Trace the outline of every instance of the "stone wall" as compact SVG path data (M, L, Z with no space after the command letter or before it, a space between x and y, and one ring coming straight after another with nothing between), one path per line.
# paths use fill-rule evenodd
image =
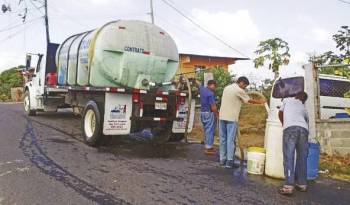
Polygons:
M323 121L317 121L316 124L316 136L317 140L319 140L321 147L321 152L333 155L335 154L344 156L350 154L350 120L332 119L333 120Z

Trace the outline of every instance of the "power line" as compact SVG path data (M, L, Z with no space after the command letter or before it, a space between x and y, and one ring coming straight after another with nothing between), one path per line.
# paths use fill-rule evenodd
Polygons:
M33 22L42 18L42 15L41 17L35 18L25 22L26 23L16 24L16 25L1 29L0 28L0 33L3 32L11 30L16 28L27 24Z
M25 31L28 27L28 23L27 26L20 30L14 34L9 35L6 37L0 40L0 45L1 47L2 43L6 42L7 40L12 38L22 33L22 31Z
M189 32L186 30L182 28L177 24L173 22L169 21L165 18L164 18L158 14L158 15L154 16L158 18L166 24L170 25L171 27L176 29L184 34L185 34L186 38L187 37L191 39L187 39L192 43L196 43L198 45L202 45L208 43L206 42L202 39L199 38L199 39L194 36L193 33Z
M90 26L86 24L76 20L75 18L69 15L68 14L58 10L55 8L57 7L54 2L51 2L51 3L53 6L49 8L57 14L59 14L65 17L66 17L66 19L71 21L72 22L81 26L88 27Z
M247 55L235 48L226 42L217 35L211 32L207 29L202 26L191 18L189 17L173 5L168 2L169 1L163 0L161 1L173 9L182 16L196 26L203 31L217 40L226 46L243 56L250 58Z

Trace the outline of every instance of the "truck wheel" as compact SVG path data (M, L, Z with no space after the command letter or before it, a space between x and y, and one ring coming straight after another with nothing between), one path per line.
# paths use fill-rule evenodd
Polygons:
M31 109L30 95L29 91L26 91L25 93L23 105L24 105L24 110L27 114L29 116L34 116L36 115L36 111L35 109Z
M83 136L86 143L87 144L91 146L97 146L101 141L103 137L102 134L102 127L103 129L101 116L102 116L97 104L93 101L89 101L85 107L83 114L82 123Z
M172 133L171 137L169 138L169 142L178 142L184 139L185 135L182 133Z

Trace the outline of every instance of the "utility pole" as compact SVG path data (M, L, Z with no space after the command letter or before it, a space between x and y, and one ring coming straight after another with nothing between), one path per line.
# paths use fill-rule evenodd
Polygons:
M45 21L46 35L47 46L50 42L49 28L48 19L48 13L47 4L47 0L44 0L44 5L45 13L44 17Z
M151 21L153 25L154 23L154 17L153 4L153 0L150 0L150 13L149 13L151 17Z

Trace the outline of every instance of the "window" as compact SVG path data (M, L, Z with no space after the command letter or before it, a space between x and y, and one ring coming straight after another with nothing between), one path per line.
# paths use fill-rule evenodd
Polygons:
M320 95L323 96L335 97L339 97L343 98L345 94L346 93L350 91L350 82L344 81L335 80L325 79L320 79Z
M202 65L194 65L194 67L195 73L199 73L206 69L206 67Z
M298 92L304 91L304 78L302 77L294 77L292 78L280 79L276 81L274 86L272 96L275 98L284 98L291 97L295 96Z

